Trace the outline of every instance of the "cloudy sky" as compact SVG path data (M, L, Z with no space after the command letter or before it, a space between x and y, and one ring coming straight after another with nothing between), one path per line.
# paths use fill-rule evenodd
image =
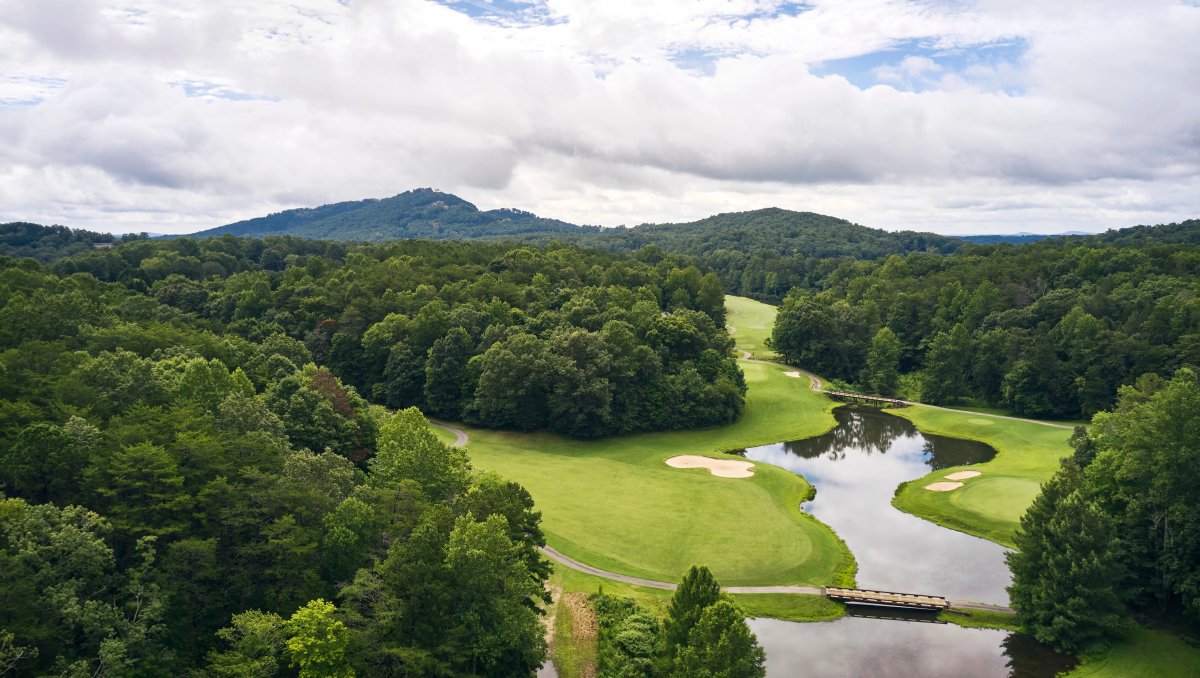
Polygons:
M689 220L720 212L775 206L838 215L870 226L954 233L1089 230L1200 217L1200 2L1193 0L1050 2L1043 0L813 0L298 0L0 0L0 221L24 220L116 231L188 232L287 208L393 194L426 185L457 194L484 208L513 206L580 223L610 225Z

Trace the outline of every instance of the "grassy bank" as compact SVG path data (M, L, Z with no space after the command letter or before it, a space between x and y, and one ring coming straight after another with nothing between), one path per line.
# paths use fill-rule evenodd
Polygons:
M1037 494L1041 484L1057 470L1061 458L1070 453L1069 440L1072 430L1033 423L979 416L971 412L951 411L917 406L890 411L911 421L924 433L983 441L996 448L998 455L988 463L939 470L908 483L898 492L893 502L897 508L950 528L985 538L1010 547L1021 516ZM926 491L925 486L955 471L967 469L981 471L981 476L965 480L962 488L948 492Z

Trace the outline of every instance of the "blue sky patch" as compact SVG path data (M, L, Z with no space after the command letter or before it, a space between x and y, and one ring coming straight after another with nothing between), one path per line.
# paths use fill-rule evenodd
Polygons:
M1018 66L1028 49L1028 44L1023 38L1014 38L1010 40L950 48L938 46L934 40L910 40L899 42L888 49L848 58L828 61L813 65L812 71L816 76L839 75L861 89L879 85L888 85L900 90L919 91L935 88L944 75L955 75L964 80L991 90L1000 90L1012 95L1022 94L1019 84L1007 81L1003 76L1004 66Z
M563 23L565 19L554 19L544 1L540 0L433 0L437 3L467 15L472 18L482 22L505 26L544 25Z
M186 96L192 98L218 99L228 101L279 101L279 97L251 94L229 86L207 81L195 80L183 80L169 83L173 86L182 88Z

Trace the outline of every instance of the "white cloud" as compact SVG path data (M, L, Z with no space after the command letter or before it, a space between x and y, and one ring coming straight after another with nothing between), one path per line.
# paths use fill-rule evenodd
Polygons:
M219 0L186 5L160 0L0 0L0 74L0 221L18 219L100 228L185 232L288 207L391 194L416 186L437 186L488 207L514 206L573 221L606 225L696 218L715 212L775 205L845 216L869 225L966 231L1094 228L1195 217L1200 211L1200 40L1200 8L1175 2L1088 3L1087 8L1033 1L819 3L794 16L765 1L545 0L522 16L548 19L501 26L425 0L300 0L247 3ZM1020 61L953 63L902 49L913 42L950 53L1016 39L1028 47ZM873 71L880 84L863 90L837 75L814 76L816 64L886 50L901 50ZM715 55L709 74L671 62L683 52Z

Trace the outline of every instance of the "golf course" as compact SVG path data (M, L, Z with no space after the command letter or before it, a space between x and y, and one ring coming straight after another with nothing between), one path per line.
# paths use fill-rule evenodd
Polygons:
M691 564L706 563L725 586L851 583L854 570L853 558L833 532L800 510L800 503L811 495L811 488L801 477L770 465L754 465L752 477L722 478L703 468L675 468L665 463L676 456L697 455L737 459L722 452L770 442L815 436L833 427L832 402L811 390L807 380L787 376L783 365L742 362L749 389L745 411L737 423L719 428L645 434L592 441L577 440L546 433L517 433L469 428L471 457L475 467L517 480L528 489L541 511L548 544L569 557L604 570L662 581L676 581ZM771 307L746 300L735 301L729 322L739 328L735 336L760 343L770 332ZM736 325L746 315L751 322Z
M834 401L815 391L803 372L769 361L776 356L766 345L774 321L775 307L744 298L727 297L728 319L749 388L744 412L736 424L708 429L644 434L590 441L572 439L544 432L518 433L465 427L475 467L518 481L528 489L541 512L548 545L571 559L604 571L672 583L692 564L705 563L724 586L827 585L854 583L855 559L835 532L798 508L814 491L801 476L769 464L754 463L743 478L746 462L725 452L774 442L814 437L834 428ZM923 433L982 441L996 449L996 456L985 463L941 469L898 487L894 507L943 526L1009 546L1022 514L1070 449L1071 426L917 404L888 412L910 420ZM630 597L661 613L671 593L595 576L557 565L551 584L566 602L554 606L554 655L561 676L588 675L580 668L595 660L595 637L576 633L580 596L598 592ZM1166 668L1179 668L1179 675L1199 675L1200 652L1165 630L1139 629L1103 654L1086 658L1069 676L1163 675ZM748 616L810 622L839 618L843 607L819 596L775 593L733 595ZM1011 627L1012 616L978 612L949 616L946 620L965 626ZM927 486L966 470L979 473L955 475L952 491L930 491ZM451 431L435 429L447 443L455 437Z

